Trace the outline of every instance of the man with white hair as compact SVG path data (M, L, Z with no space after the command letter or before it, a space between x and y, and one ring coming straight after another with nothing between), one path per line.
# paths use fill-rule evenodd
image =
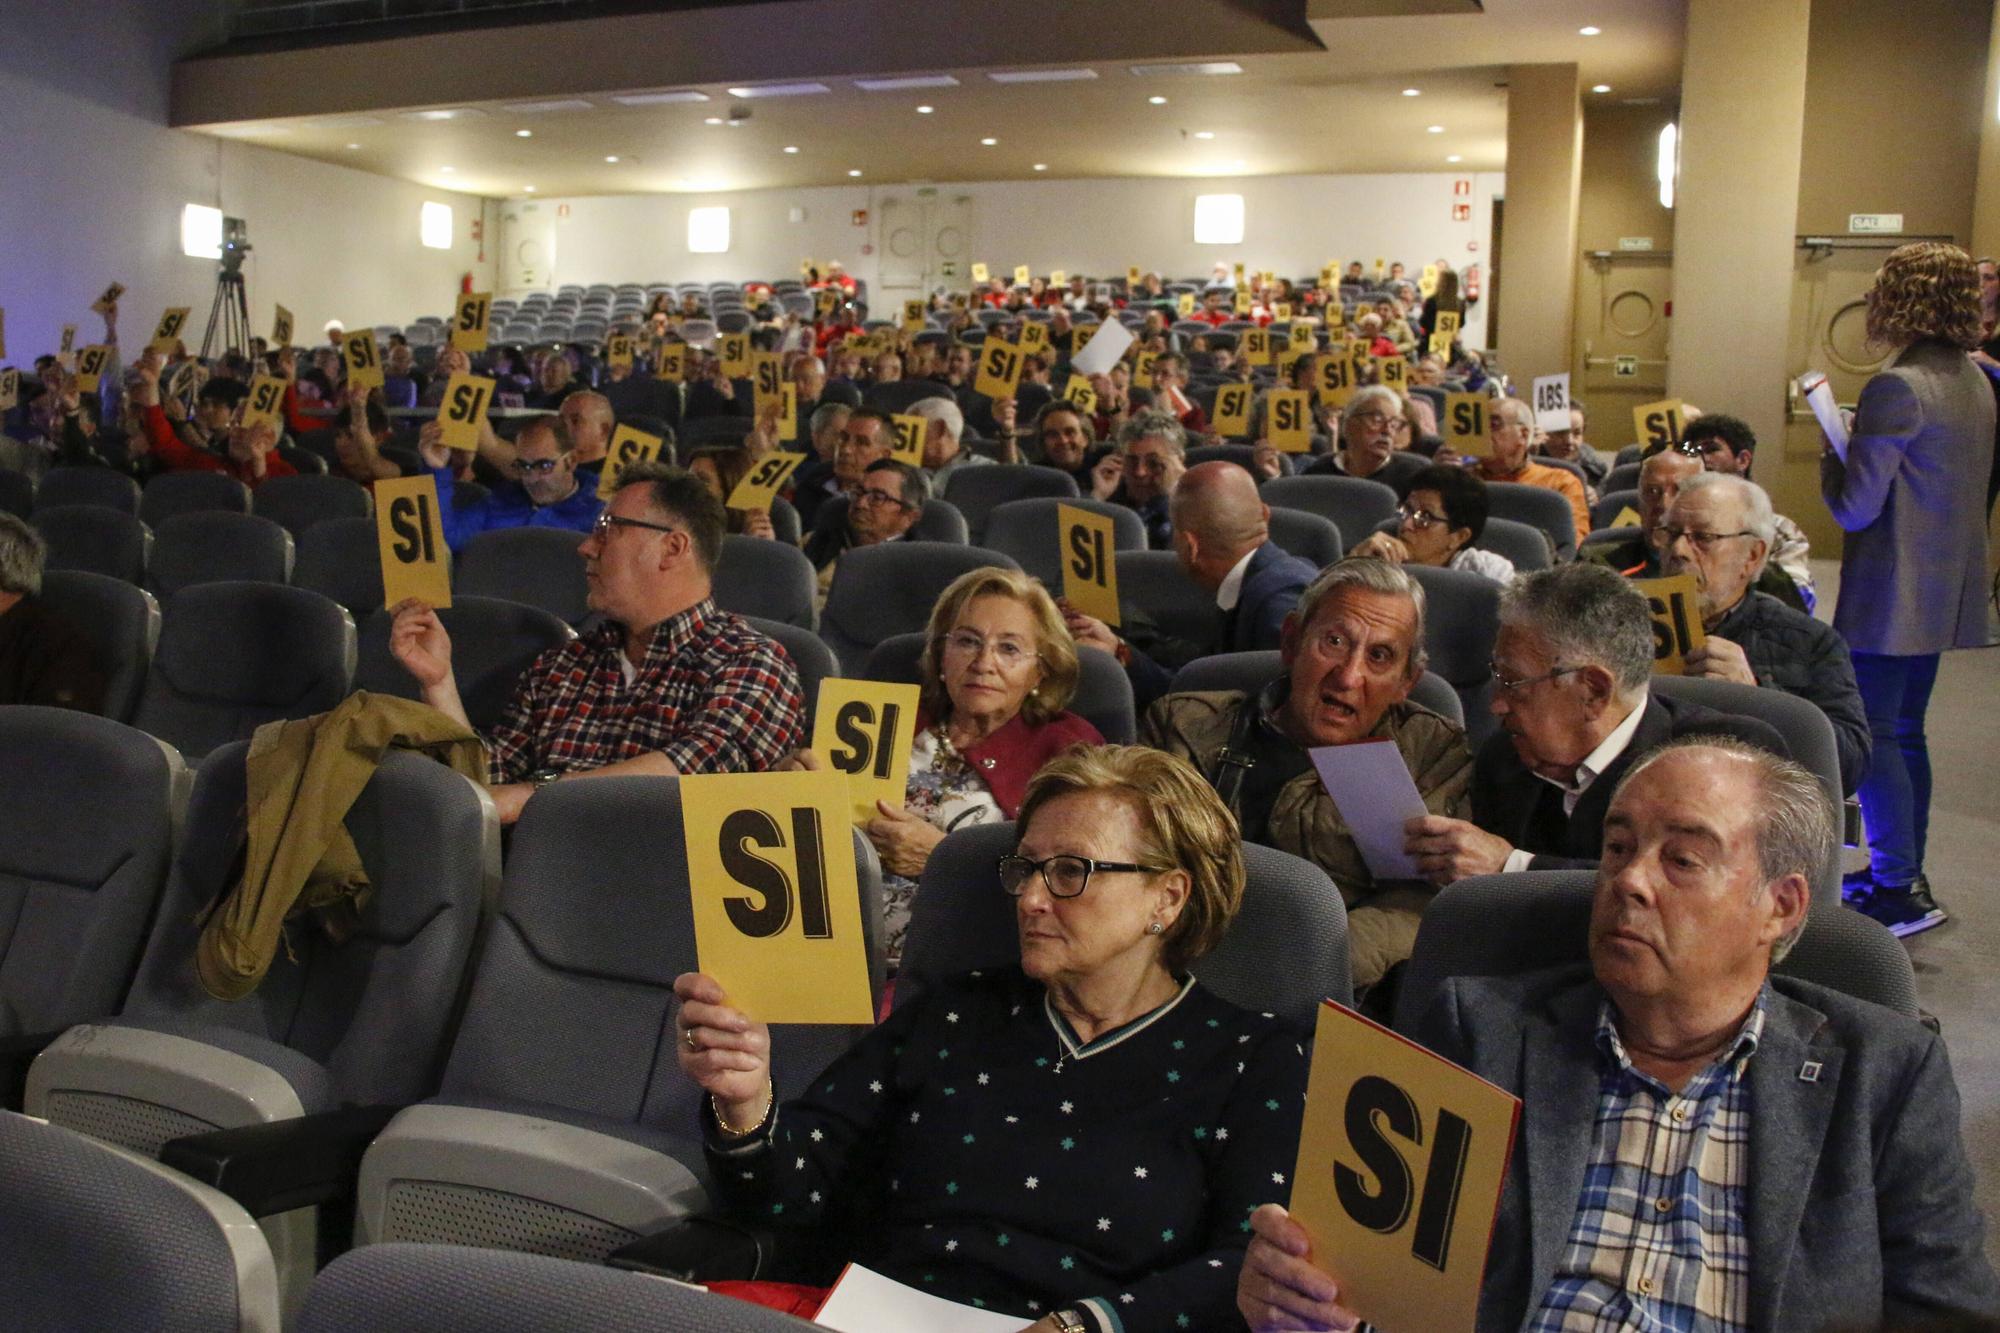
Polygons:
M956 401L946 397L930 397L917 400L906 409L906 414L923 418L927 424L923 452L922 467L930 483L930 494L941 495L950 475L966 467L989 464L994 461L963 447L961 441L965 428L964 414Z
M1733 474L1703 471L1683 482L1657 531L1663 574L1689 574L1696 580L1707 643L1687 658L1688 673L1781 690L1809 700L1825 713L1835 732L1844 792L1854 792L1871 752L1871 736L1846 643L1835 629L1757 589L1774 539L1775 516L1767 493L1756 484Z
M1592 529L1583 482L1572 472L1535 463L1529 457L1529 448L1536 434L1532 409L1527 402L1517 398L1495 398L1490 405L1488 423L1489 456L1478 461L1478 472L1487 483L1504 482L1536 486L1560 493L1571 505L1575 536L1579 540Z

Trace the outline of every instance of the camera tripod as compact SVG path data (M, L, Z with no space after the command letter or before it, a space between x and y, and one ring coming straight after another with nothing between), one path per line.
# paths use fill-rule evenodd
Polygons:
M247 351L250 339L246 291L242 272L238 269L226 269L218 273L216 291L200 354L204 362L210 358L220 328L222 351Z

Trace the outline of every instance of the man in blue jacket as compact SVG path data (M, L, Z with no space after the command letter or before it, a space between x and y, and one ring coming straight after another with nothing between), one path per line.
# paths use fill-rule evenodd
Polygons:
M455 554L481 532L514 527L537 526L560 528L583 534L590 532L603 506L596 492L594 474L578 472L571 436L559 416L534 419L519 432L509 469L515 478L495 489L489 497L464 505L457 504L449 454L435 422L425 428L419 450L436 481L443 531L448 546Z

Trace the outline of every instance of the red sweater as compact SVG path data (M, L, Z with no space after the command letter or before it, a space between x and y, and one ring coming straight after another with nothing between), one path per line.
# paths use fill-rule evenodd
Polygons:
M144 408L143 421L153 455L170 471L201 471L225 473L253 489L270 477L296 475L296 470L273 449L264 454L265 472L260 478L249 465L225 455L219 455L188 445L181 439L161 407L156 404Z
M1073 744L1103 745L1103 737L1089 721L1067 710L1037 727L1018 714L982 741L961 753L988 787L1003 814L1009 819L1017 818L1030 779L1049 760ZM921 710L916 727L921 731L934 721Z

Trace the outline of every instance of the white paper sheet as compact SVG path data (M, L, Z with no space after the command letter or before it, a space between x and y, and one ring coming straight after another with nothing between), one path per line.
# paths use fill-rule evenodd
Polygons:
M1420 878L1420 871L1405 849L1404 823L1429 813L1397 746L1387 739L1313 748L1309 753L1322 782L1351 833L1372 875L1378 880Z
M1109 369L1121 358L1134 339L1129 329L1115 319L1108 319L1099 325L1097 333L1091 337L1085 348L1070 359L1072 368L1077 374L1090 375L1108 373Z
M1844 465L1846 461L1849 441L1847 429L1826 376L1822 373L1814 371L1801 376L1798 382L1799 389L1814 413L1826 438Z
M858 1264L849 1264L816 1317L816 1324L843 1333L1016 1333L1034 1320L1018 1315L1005 1315L945 1300L893 1281Z
M1533 382L1531 402L1537 427L1544 431L1567 431L1571 428L1570 407L1570 374L1566 373L1535 378Z

